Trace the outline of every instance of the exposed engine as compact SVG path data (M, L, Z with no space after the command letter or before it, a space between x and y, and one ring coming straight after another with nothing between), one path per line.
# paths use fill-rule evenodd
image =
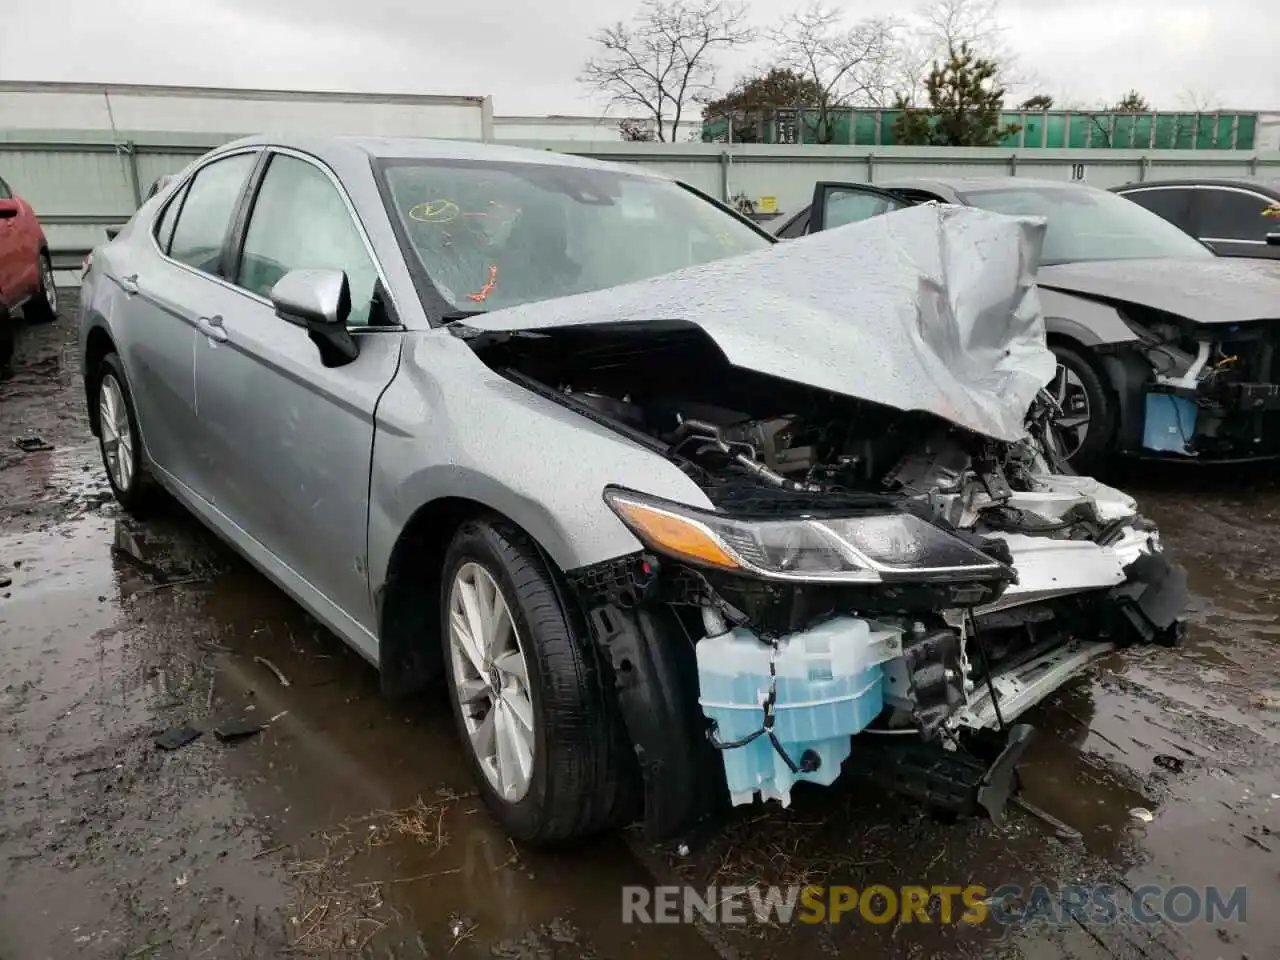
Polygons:
M858 737L858 769L933 804L1002 811L1028 733L1016 719L1106 650L1132 642L1176 642L1185 596L1185 576L1163 559L1155 531L1125 494L1063 468L1047 425L1058 412L1044 391L1027 415L1028 436L1013 444L979 436L930 414L900 410L733 368L703 334L686 328L634 331L618 327L558 330L551 336L495 338L483 346L485 362L514 381L631 439L674 463L701 487L717 513L697 513L690 528L708 530L699 560L647 539L638 515L682 508L622 492L610 504L649 548L642 555L572 572L570 577L617 672L620 702L645 772L649 829L660 835L685 817L662 783L674 765L695 773L706 761L696 754L671 757L671 731L690 719L665 701L675 673L700 707L703 734L722 758L730 797L739 804L760 795L786 801L796 780L831 783L857 734L915 732L927 755L913 766L901 736ZM978 763L958 740L996 731L1005 739ZM867 569L830 572L853 555ZM814 560L833 543L827 564Z

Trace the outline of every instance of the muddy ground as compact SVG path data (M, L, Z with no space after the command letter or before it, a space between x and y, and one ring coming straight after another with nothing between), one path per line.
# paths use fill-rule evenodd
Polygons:
M745 809L720 836L685 857L645 847L630 831L577 851L548 857L516 848L496 830L471 791L444 701L390 702L379 695L374 671L176 507L142 525L125 518L111 501L86 424L71 320L20 330L14 369L0 390L0 959L326 956L571 958L925 956L1260 958L1278 956L1280 875L1280 548L1280 484L1271 470L1137 472L1125 479L1190 572L1194 601L1189 643L1182 651L1143 648L1117 656L1030 717L1044 732L1022 769L1028 798L1082 833L1077 843L1020 811L1006 825L937 823L909 803L869 796L853 784L798 794L790 810ZM683 881L695 883L969 884L1094 883L1248 887L1246 922L1023 929L855 922L832 926L640 926L621 923L621 887ZM220 742L211 729L227 717L258 719L266 730L237 744ZM203 734L170 753L153 745L154 734L185 723ZM53 449L23 453L11 440L33 434Z

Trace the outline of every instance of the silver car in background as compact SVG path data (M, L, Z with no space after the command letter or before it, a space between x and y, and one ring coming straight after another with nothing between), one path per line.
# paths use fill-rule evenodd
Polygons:
M115 497L138 516L163 487L378 669L388 696L420 692L442 676L485 803L513 836L538 844L589 836L642 812L651 836L679 836L727 800L788 799L795 781L831 784L844 766L934 804L1000 816L1031 729L1016 718L1118 644L1177 642L1186 595L1182 570L1164 557L1156 531L1124 493L1062 471L1042 438L1054 411L1042 388L1055 372L1033 281L1043 224L972 210L928 205L785 245L695 189L641 169L494 146L390 140L251 140L222 146L167 182L86 264L80 321L86 401Z

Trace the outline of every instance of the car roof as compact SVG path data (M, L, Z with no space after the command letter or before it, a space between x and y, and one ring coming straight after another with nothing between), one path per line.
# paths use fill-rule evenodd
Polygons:
M354 159L410 159L521 163L623 172L636 176L665 180L673 179L647 168L632 164L616 164L554 152L472 141L418 138L317 136L303 135L272 136L258 135L242 138L226 145L223 149L251 146L275 146L288 148L311 154L325 161L350 161Z
M1280 197L1280 179L1216 178L1205 178L1178 178L1136 181L1110 188L1113 192L1138 188L1181 186L1214 186L1231 187L1258 191Z
M952 177L912 178L894 178L878 182L874 186L889 189L913 189L953 195L971 190L990 189L994 190L1019 188L1048 189L1058 188L1097 189L1077 182L1026 177L1001 176L997 177L967 176Z

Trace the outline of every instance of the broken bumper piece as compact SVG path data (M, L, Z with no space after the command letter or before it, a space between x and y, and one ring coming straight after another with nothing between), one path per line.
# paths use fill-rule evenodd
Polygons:
M998 601L968 613L949 611L941 622L904 624L841 615L770 642L742 627L702 639L696 646L700 705L721 758L731 803L746 804L758 797L789 805L792 786L802 781L831 785L843 766L933 806L962 814L984 812L999 822L1012 789L1011 772L1029 743L1031 728L1017 720L1100 658L1129 643L1176 643L1187 598L1185 571L1165 558L1150 533L1131 528L1114 533L1112 544L1011 537L1009 545L1019 571L1028 574ZM966 739L989 741L994 733L1006 738L997 755L963 749Z

